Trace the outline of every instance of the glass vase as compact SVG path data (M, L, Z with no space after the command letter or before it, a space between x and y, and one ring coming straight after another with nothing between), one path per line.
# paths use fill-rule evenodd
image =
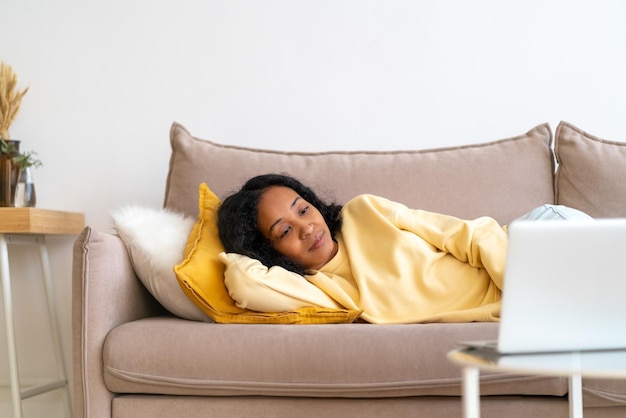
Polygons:
M36 207L36 198L35 187L31 171L28 166L20 171L15 189L14 207Z

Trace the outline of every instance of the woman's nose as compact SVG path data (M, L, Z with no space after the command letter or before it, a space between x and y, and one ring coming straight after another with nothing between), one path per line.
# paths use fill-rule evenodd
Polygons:
M300 225L300 235L301 239L307 238L313 231L313 225L309 223L304 223Z

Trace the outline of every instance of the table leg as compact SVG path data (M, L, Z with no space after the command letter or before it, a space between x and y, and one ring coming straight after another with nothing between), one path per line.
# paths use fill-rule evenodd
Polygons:
M67 371L65 364L60 337L59 323L53 289L52 277L49 260L46 242L44 237L40 235L37 239L39 249L40 259L48 308L49 320L56 358L57 372L60 382L65 384L64 396L68 413L70 418L72 417L72 407L69 392L69 385L67 377Z
M5 234L0 234L0 276L2 283L5 323L5 329L8 346L8 352L10 375L12 403L15 418L22 418L21 391L19 377L18 364L13 313L11 286L8 255L7 240Z
M64 393L65 401L69 416L72 417L72 407L66 368L61 344L58 319L53 289L52 277L46 243L43 235L14 235L0 234L0 274L5 312L6 333L8 346L8 352L13 409L15 418L22 418L22 400L27 398L58 389L65 389ZM56 358L57 372L57 379L38 385L34 385L22 390L20 383L13 313L12 296L8 252L7 248L9 244L37 245L39 249L40 261L48 310L48 317Z
M570 418L583 418L582 386L582 377L580 373L574 373L569 378L569 406Z
M463 369L463 414L464 418L480 418L480 393L479 368L472 366L465 366Z

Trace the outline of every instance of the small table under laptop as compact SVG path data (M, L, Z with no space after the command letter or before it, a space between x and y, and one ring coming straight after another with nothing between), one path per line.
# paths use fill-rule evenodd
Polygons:
M569 410L571 418L582 418L583 414L582 389L582 377L591 378L626 378L626 349L616 350L590 351L579 351L552 353L518 354L499 354L492 348L479 348L467 347L454 350L448 353L448 359L463 366L463 412L465 418L479 418L480 412L479 371L484 370L530 374L565 376L569 377Z

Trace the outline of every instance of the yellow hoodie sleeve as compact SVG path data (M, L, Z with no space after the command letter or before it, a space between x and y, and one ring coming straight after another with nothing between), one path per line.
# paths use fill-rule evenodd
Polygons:
M451 254L457 259L477 268L484 268L498 288L502 289L503 278L508 240L505 230L493 219L489 217L482 217L472 220L463 220L452 216L420 210L414 210L400 204L395 212L394 221L399 228L410 231L420 236L441 251Z

